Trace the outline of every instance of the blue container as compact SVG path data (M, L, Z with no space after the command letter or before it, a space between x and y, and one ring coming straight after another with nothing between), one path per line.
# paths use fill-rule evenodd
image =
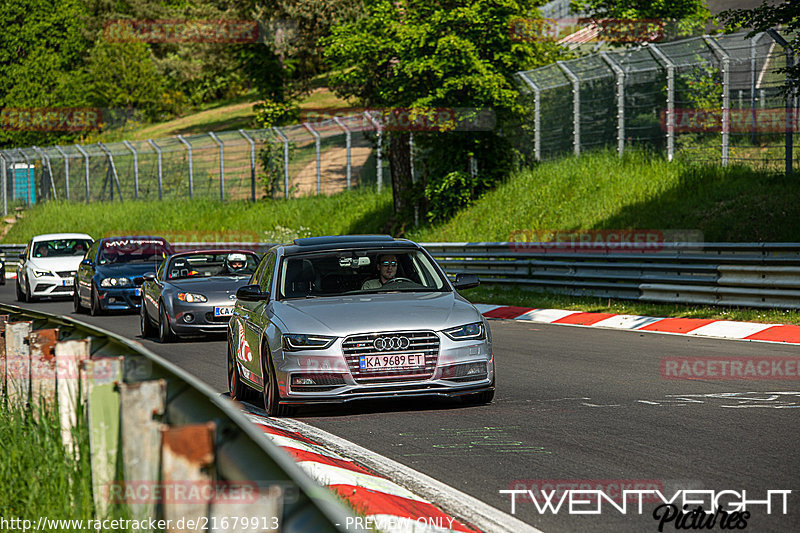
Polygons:
M13 200L22 200L30 205L34 205L36 201L35 184L35 169L32 164L29 169L27 164L16 164L13 169L14 171L14 177ZM30 175L27 171L30 170Z

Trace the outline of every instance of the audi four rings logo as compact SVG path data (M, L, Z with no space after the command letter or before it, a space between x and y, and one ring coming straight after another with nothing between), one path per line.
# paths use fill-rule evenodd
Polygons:
M379 351L404 350L408 348L410 344L410 340L404 336L396 336L394 337L380 337L374 340L373 345L376 350Z

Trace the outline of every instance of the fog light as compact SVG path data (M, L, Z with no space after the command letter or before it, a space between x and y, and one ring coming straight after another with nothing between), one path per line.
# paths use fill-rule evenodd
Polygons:
M189 323L193 322L194 320L194 318L193 314L189 313L187 313L183 315L183 318L184 322Z
M474 363L468 366L467 375L486 374L485 363Z
M299 376L294 376L292 382L293 385L314 385L315 381L311 378Z
M108 303L114 303L116 302L116 298L110 297L109 296Z

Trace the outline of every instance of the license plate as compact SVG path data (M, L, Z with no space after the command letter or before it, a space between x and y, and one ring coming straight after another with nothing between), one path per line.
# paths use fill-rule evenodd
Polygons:
M232 306L218 306L214 308L214 317L228 317L233 315L233 311L234 307Z
M72 279L65 279L63 280L62 281L62 286L73 286L74 282L74 280Z
M135 291L135 296L141 296L141 290L140 288L136 288Z
M424 366L424 354L420 353L416 354L400 354L369 356L359 356L359 366L361 370L378 370L397 369L416 368Z

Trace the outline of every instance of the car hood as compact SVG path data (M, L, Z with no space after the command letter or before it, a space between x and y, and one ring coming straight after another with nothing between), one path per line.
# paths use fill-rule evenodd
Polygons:
M27 264L30 268L39 270L60 271L76 271L82 260L82 256L66 256L62 257L35 258L28 260Z
M115 263L96 267L96 274L103 278L108 277L137 277L149 272L155 272L159 266L153 262L131 262L129 263Z
M245 285L249 282L250 276L243 277L235 277L215 276L204 278L193 278L166 282L177 290L189 292L201 292L207 296L213 293L219 293L234 294L238 288Z
M273 303L273 310L278 319L283 322L286 332L297 333L312 333L345 336L356 333L409 330L440 330L481 320L481 315L471 304L454 293L408 293L396 292L320 298L285 300Z

